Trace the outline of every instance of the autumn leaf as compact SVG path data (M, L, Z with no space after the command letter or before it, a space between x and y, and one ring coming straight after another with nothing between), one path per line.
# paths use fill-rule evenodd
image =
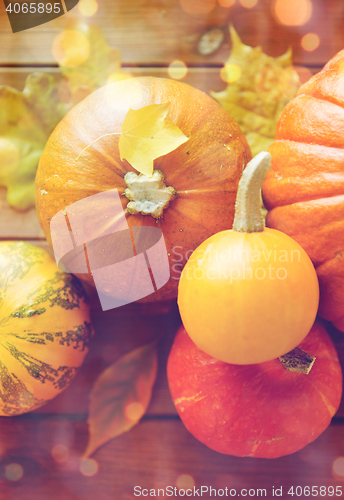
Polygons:
M150 177L153 173L153 163L154 159L169 153L188 140L181 130L173 123L165 119L167 114L170 103L165 103L161 104L154 104L143 107L137 110L129 109L122 125L122 131L119 142L119 148L121 160L125 159L137 170L141 173Z
M264 54L260 46L253 48L247 45L243 44L233 27L231 25L230 30L232 45L231 54L221 71L221 76L228 84L225 90L221 92L209 92L236 121L245 135L251 148L253 157L261 151L266 151L274 139L277 122L285 105L295 96L301 84L297 73L292 65L292 55L290 49L280 57L274 58Z
M156 342L134 350L121 358L105 370L95 382L90 395L89 417L88 419L90 438L84 457L89 457L97 448L135 426L144 414L149 404L157 372L157 355Z
M58 90L58 82L53 76L39 72L30 74L27 78L22 92L8 86L0 86L0 186L7 187L7 200L10 206L20 210L25 210L34 205L34 187L36 171L40 157L50 133L68 110L67 106L60 101Z
M65 77L64 84L64 90L68 94L73 105L79 102L92 92L105 84L124 79L130 78L131 74L122 70L121 65L121 54L119 50L109 46L100 28L93 24L89 25L76 18L69 18L67 22L65 30L55 37L53 48L53 53L60 68L61 73Z
M61 70L53 75L42 73L32 73L27 77L23 92L5 85L0 87L0 186L7 187L7 200L10 206L19 210L26 210L34 206L35 176L39 160L49 135L58 123L73 105L104 84L130 77L131 75L122 71L120 52L107 44L100 28L69 17L65 30L57 35L54 42L53 51L57 58Z

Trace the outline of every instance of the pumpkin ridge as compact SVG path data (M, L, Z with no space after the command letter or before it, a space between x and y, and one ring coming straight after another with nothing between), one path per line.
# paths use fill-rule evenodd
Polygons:
M29 307L43 303L49 302L51 307L57 306L67 310L70 309L79 308L81 299L85 300L86 296L81 284L74 278L67 274L62 275L58 272L55 272L55 276L47 281L38 288L39 292L43 287L43 292L37 297L37 290L33 290L27 297L27 300L34 302ZM60 287L56 289L53 285L59 284L60 281L64 284ZM24 304L20 309L21 311L25 311L28 305ZM15 311L11 316L20 316Z
M3 344L3 347L7 349L10 354L19 362L22 368L33 378L43 384L50 382L54 387L60 391L68 385L74 377L78 367L68 366L59 366L58 368L54 368L51 364L43 362L39 359L25 353L16 348L13 344L7 343L7 346Z
M330 146L327 144L321 144L313 142L307 142L307 141L303 139L298 141L295 139L286 139L283 137L278 137L278 139L276 138L274 142L275 143L279 142L288 143L293 144L291 143L298 144L307 144L307 146L321 146L322 148L326 148L335 150L338 149L343 150L344 148L344 144L342 148L338 148L337 146ZM274 168L272 168L272 171L274 171Z
M3 346L11 355L27 372L30 376L42 383L49 382L53 382L55 377L58 375L58 370L53 368L50 364L44 362L16 348L13 344L7 342L2 344Z
M286 144L288 148L289 144L292 148L293 144L299 145L303 146L301 145L311 146L315 148L326 148L326 152L328 150L335 152L339 149L338 148L331 146L323 144L308 143L303 141L298 141L294 139L291 139L283 138L282 137L275 140L272 146L279 143ZM274 160L273 158L271 172L275 172L274 164Z
M321 398L325 406L329 413L330 417L331 419L335 413L336 413L337 409L329 403L329 401L326 397L314 383L310 380L308 380L309 385L310 385L314 388Z
M344 103L343 105L336 102L325 97L326 96L314 95L313 93L309 92L302 92L297 95L299 96L306 96L316 100L332 104L337 107L344 110Z
M324 70L316 74L301 87L300 94L307 95L319 96L322 98L340 106L340 107L344 107L344 96L342 84L342 74L338 73L338 70L334 68L324 68Z
M311 198L301 198L300 197L298 201L279 202L279 204L274 206L271 210L278 208L294 207L299 207L306 203L313 203L311 202L317 203L322 202L322 201L327 204L328 200L332 200L335 198L342 198L344 195L344 191L343 194L336 194L331 196L329 195L316 197L313 194ZM287 178L285 178L286 182L287 184ZM291 182L289 185L292 184ZM295 178L294 176L293 179Z
M311 145L311 146L316 144L310 140L308 142L306 139L300 140L299 141L294 139L291 140L287 142L289 142L302 145L302 144ZM344 150L344 142L342 147L336 146L330 146L326 144L317 143L316 145L318 145L325 148L333 149L337 149ZM277 137L279 138L274 141L276 142L281 141L286 141L288 140L281 137Z
M334 205L343 205L344 201L344 193L339 195L330 196L315 198L305 201L301 200L297 202L289 203L283 205L279 205L273 208L272 210L280 208L284 208L288 207L295 208L311 208L313 204L315 209L319 207L324 205L322 204L326 204L330 201ZM337 218L333 218L330 220L334 221L338 220L342 220L338 213ZM337 204L332 202L337 201ZM334 200L337 198L339 200Z
M1 335L9 336L27 342L35 344L42 344L47 345L45 341L54 342L56 340L59 345L66 346L72 345L74 349L83 351L87 348L92 337L92 324L86 321L83 324L77 325L72 329L68 330L63 333L62 331L48 332L45 331L41 332L34 332L30 331L25 334L27 335L21 335L16 332L7 332ZM0 343L2 346L5 343Z
M318 99L307 94L301 94L287 104L277 124L275 139L278 140L285 137L291 139L296 142L301 142L306 144L313 143L326 146L329 145L335 148L344 149L344 140L340 131L344 124L344 109L336 104L326 100Z
M19 412L23 411L23 407L27 410L32 409L38 404L33 394L27 390L26 385L12 373L10 373L6 366L0 361L0 384L4 390L0 390L0 399L4 405L2 409L3 414L8 415L15 415Z

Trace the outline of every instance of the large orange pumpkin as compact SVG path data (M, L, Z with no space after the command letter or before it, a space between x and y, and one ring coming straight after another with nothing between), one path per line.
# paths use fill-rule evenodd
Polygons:
M57 268L54 258L44 250L24 242L0 242L0 415L12 416L38 408L61 392L69 384L88 351L88 346L93 333L89 308L83 288L74 276L62 272Z
M332 322L340 329L344 331L344 133L344 49L334 57L323 69L300 88L298 96L285 107L277 126L276 139L269 150L272 157L272 167L263 184L263 194L264 202L269 211L267 217L267 225L286 233L296 240L307 252L316 268L320 286L320 298L319 315Z
M160 228L164 236L170 263L171 277L164 287L149 296L148 300L168 299L176 297L179 277L189 255L204 240L212 234L232 226L237 185L243 169L251 155L246 139L233 119L211 98L204 93L184 83L151 77L141 77L106 85L92 94L69 112L55 129L47 144L40 161L36 179L36 204L39 221L49 243L51 244L50 223L55 214L81 199L116 188L119 193L128 226L148 226ZM150 104L169 103L167 119L176 124L189 139L174 151L154 161L155 171L162 171L165 185L176 189L176 197L169 204L159 220L150 215L130 214L127 209L128 200L124 193L127 187L124 177L127 172L135 172L127 161L121 161L118 147L119 135L107 136L98 140L78 157L85 147L104 134L120 133L122 124L129 108L138 109ZM96 232L98 236L120 229L121 221L109 218L97 224ZM75 273L83 280L92 285L93 279L91 273ZM155 193L149 192L148 201Z

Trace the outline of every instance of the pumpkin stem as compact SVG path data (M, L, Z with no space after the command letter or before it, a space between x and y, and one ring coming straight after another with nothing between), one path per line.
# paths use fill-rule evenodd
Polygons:
M150 177L141 173L137 174L133 172L128 172L124 177L127 187L124 193L129 200L129 202L126 207L129 213L135 215L135 214L150 215L157 220L163 215L163 211L168 207L170 202L176 197L177 191L171 186L166 186L164 182L164 176L160 170L154 170L153 175Z
M301 349L297 347L285 355L278 358L283 365L288 371L293 371L306 374L310 374L309 373L316 359L315 357L309 354Z
M261 213L261 200L260 195L262 184L266 174L271 166L271 157L270 153L264 151L259 153L249 162L244 170L238 186L235 208L235 216L232 230L240 232L260 232L264 230L264 220Z

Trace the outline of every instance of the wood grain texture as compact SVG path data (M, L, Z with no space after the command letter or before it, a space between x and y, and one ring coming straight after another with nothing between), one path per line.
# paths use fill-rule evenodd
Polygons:
M344 446L344 426L332 425L314 442L295 454L273 460L231 457L222 455L209 449L193 438L178 419L174 420L146 419L129 432L106 444L94 453L92 458L98 466L98 472L91 477L85 477L80 471L80 461L87 439L87 428L85 422L74 421L64 417L47 416L43 421L25 417L14 419L6 418L0 427L0 439L2 447L0 467L0 478L1 498L5 500L93 500L134 499L134 487L163 489L168 486L182 488L207 486L218 489L236 489L239 494L242 489L266 489L266 495L257 495L272 499L272 488L282 488L283 498L288 498L287 492L291 486L343 486L343 481L332 473L333 463L342 453ZM13 463L22 466L23 477L15 482L8 479L8 466ZM64 453L57 455L56 445L63 446ZM204 493L203 499L214 498L214 494Z
M31 29L13 34L5 12L4 3L0 2L0 25L1 41L0 64L44 64L51 65L55 62L51 49L55 36L63 30L68 17L77 17L85 22L92 22L101 27L109 44L121 51L124 63L139 65L166 65L179 58L190 64L206 64L223 63L229 55L230 47L228 24L233 24L244 42L252 46L261 45L267 54L276 56L283 54L290 45L293 49L294 61L298 64L317 65L321 66L344 46L344 32L343 28L344 8L342 0L312 0L312 14L308 22L300 26L284 26L279 23L273 13L273 0L259 0L253 8L245 8L238 0L231 8L223 8L215 0L202 3L214 7L207 13L201 14L185 11L185 5L191 1L165 0L99 0L99 10L91 19L81 15L77 5L71 12L48 23ZM213 55L201 56L197 51L198 41L205 32L214 27L219 27L225 31L225 42ZM301 48L301 37L310 32L317 33L320 38L320 46L312 52L308 52Z
M6 190L2 186L0 189L0 238L5 239L15 239L19 238L23 239L30 238L37 238L45 239L44 234L39 225L37 218L36 212L34 208L25 212L16 211L9 206L6 200Z

